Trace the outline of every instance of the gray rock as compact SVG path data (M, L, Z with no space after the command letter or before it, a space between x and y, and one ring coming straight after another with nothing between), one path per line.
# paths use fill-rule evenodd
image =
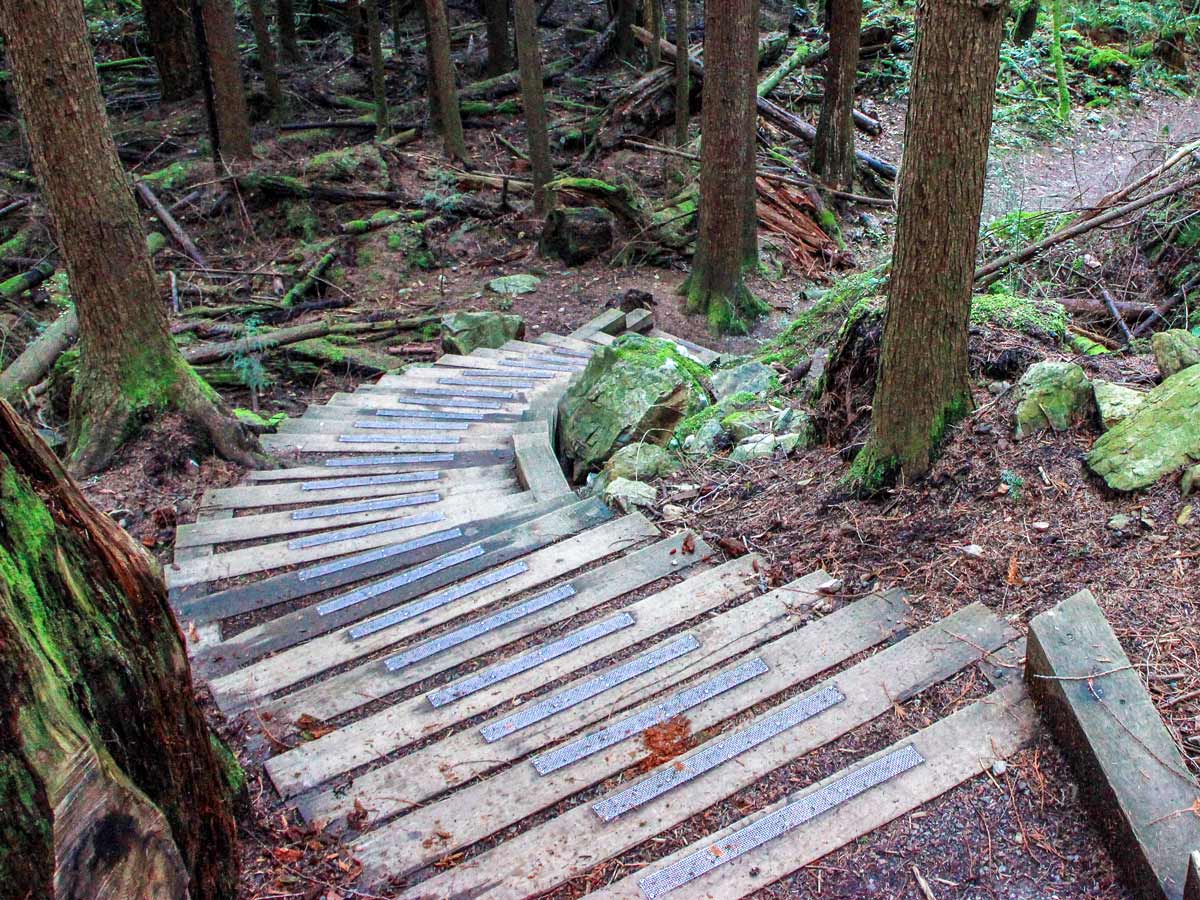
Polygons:
M1086 416L1094 402L1092 388L1082 368L1074 363L1054 361L1044 361L1031 366L1016 385L1015 436L1019 439L1047 428L1062 432Z
M723 369L714 373L712 377L713 390L718 400L723 400L740 393L746 393L762 397L778 386L778 377L773 369L757 361L750 361L729 369Z
M1137 410L1145 399L1145 393L1124 386L1102 381L1094 381L1093 391L1102 429L1108 430Z
M651 506L655 503L657 496L657 491L654 487L644 483L623 478L615 478L604 486L602 496L605 502L623 511L627 512L638 506Z
M674 473L679 467L677 460L664 447L644 442L638 442L622 448L615 453L604 466L604 473L610 480L625 479L636 481L645 481Z
M483 311L479 312L459 312L446 315L442 320L442 350L447 353L466 355L481 347L495 349L507 342L522 337L524 333L524 324L520 316Z
M740 441L731 453L729 458L731 462L743 463L775 456L777 452L788 453L795 449L799 441L799 435L791 434L782 435L766 434L755 434L747 437Z
M582 264L609 250L613 244L614 234L614 215L607 210L599 207L569 208L560 207L552 211L547 218L543 230L540 247L543 254L557 257L570 266Z
M716 452L717 442L725 432L720 420L714 418L708 420L684 441L683 449L688 455L705 456L710 456Z
M1168 378L1189 367L1200 363L1200 338L1183 329L1173 329L1156 333L1151 337L1151 346L1158 366L1164 378Z

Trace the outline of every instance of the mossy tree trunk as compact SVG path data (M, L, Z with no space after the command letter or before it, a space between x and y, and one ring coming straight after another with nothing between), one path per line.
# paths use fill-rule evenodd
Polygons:
M874 491L898 474L910 479L926 474L947 428L968 413L972 402L968 378L968 333L974 268L1005 9L1005 3L974 0L922 0L918 7L918 31L899 191L897 234L869 441L853 465L852 476L862 490Z
M1058 99L1057 112L1059 119L1064 122L1070 121L1071 100L1065 65L1062 41L1063 20L1062 13L1062 0L1049 0L1051 8L1052 28L1051 54L1055 69Z
M437 110L436 123L443 139L445 152L452 158L464 161L468 159L462 125L453 63L451 57L449 28L444 0L423 0L427 27L427 57L431 97Z
M513 68L513 54L509 28L510 0L483 0L483 9L486 25L487 54L486 75L493 77L509 71Z
M193 0L193 7L199 9L199 44L209 75L212 96L206 98L211 107L210 119L215 125L213 154L226 162L246 161L252 157L251 133L243 79L240 70L238 48L232 0Z
M271 38L269 23L264 0L248 0L259 63L269 104L271 121L277 125L281 121L283 112L283 98L281 84L279 78L274 45Z
M534 206L538 215L547 216L553 205L553 195L545 189L552 176L552 168L546 118L540 45L537 22L537 9L534 0L514 0L515 26L522 97L534 192Z
M151 45L151 51L158 68L162 101L175 101L192 96L200 90L202 82L194 37L194 28L186 0L143 0L142 8Z
M751 294L744 281L744 272L757 264L757 221L755 205L756 76L759 0L710 0L705 7L705 36L699 222L697 246L690 276L682 287L689 312L705 314L714 333L745 333L751 320L764 312L765 306Z
M223 900L235 895L237 879L236 833L230 795L240 773L231 755L210 736L196 703L182 636L168 606L165 587L152 561L110 518L91 508L46 445L0 400L0 685L0 882L4 896L45 898L142 897Z
M689 0L676 0L675 8L676 14L674 36L675 52L674 141L676 146L682 148L687 144L690 119L690 81L688 32L690 16ZM688 162L684 159L672 157L675 174L681 178L688 168Z
M821 176L830 187L841 190L852 188L855 162L853 113L860 44L860 32L862 16L862 0L830 0L830 41L821 111L811 156L813 173Z
M220 454L252 464L250 438L207 385L198 379L180 354L170 334L164 305L160 300L138 210L111 136L87 37L81 0L26 0L22 4L0 3L0 29L8 38L9 57L26 124L33 164L50 215L76 304L80 335L80 369L71 402L71 467L83 474L105 467L118 447L149 417L172 408L181 412L209 437Z
M301 58L297 35L295 10L293 0L277 0L277 21L280 56L285 63L297 63Z
M651 33L653 39L648 48L647 58L648 70L657 69L661 63L661 41L664 37L664 24L661 0L644 0L643 12L645 29Z
M1022 44L1028 42L1033 36L1036 30L1041 8L1041 0L1028 0L1018 17L1014 30L1013 43Z
M373 99L375 105L376 123L376 135L380 140L390 135L389 115L387 102L385 69L382 48L382 29L379 11L379 0L365 0L365 14L368 32L371 64Z

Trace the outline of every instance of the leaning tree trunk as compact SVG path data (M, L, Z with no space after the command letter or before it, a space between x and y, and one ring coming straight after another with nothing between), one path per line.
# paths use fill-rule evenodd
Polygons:
M20 5L0 2L0 29L8 39L8 52L42 195L48 208L76 302L80 334L80 367L71 403L71 467L81 474L104 468L118 447L150 416L175 408L210 438L220 454L252 464L250 439L208 386L199 380L180 354L170 334L138 212L109 129L85 27L81 0L24 0Z
M274 45L271 38L268 19L265 8L264 0L249 0L249 6L257 50L260 69L263 77L270 110L271 122L278 125L282 118L283 110L283 98L276 60Z
M860 31L862 16L862 0L830 0L830 42L821 112L811 155L811 169L831 187L845 191L852 187L855 163L853 114L860 43Z
M297 63L301 57L297 36L295 11L293 0L277 0L277 21L280 56L287 63Z
M552 176L552 167L547 129L546 112L542 79L542 69L535 0L515 0L514 10L523 107L525 114L526 130L534 192L534 208L539 215L546 216L553 205L553 196L546 188Z
M692 272L680 290L687 296L687 311L706 314L711 329L718 333L746 333L749 321L765 311L765 306L750 293L743 280L745 270L757 264L757 222L755 206L756 76L759 0L709 0L705 7L704 59L706 76L703 85L699 230Z
M237 889L236 829L231 810L231 786L241 774L229 753L209 735L194 696L183 638L168 606L165 587L152 561L111 519L91 507L48 448L5 402L0 401L0 680L0 835L0 895L57 900L84 898L183 898L217 900L234 896ZM11 13L0 13L9 35Z
M174 101L190 97L200 90L202 83L194 36L194 28L187 0L143 0L142 7L151 46L151 51L157 66L163 101Z
M487 76L497 76L513 69L512 43L510 39L509 22L510 0L483 0L484 13L486 24L487 56L486 72Z
M981 214L1005 4L994 0L922 0L918 7L918 32L906 125L906 141L899 188L897 237L893 257L890 290L873 407L871 437L852 467L852 477L865 491L874 491L898 474L909 480L926 474L946 429L969 412L972 402L968 377L968 331L979 220Z
M214 145L213 149L214 157L228 162L249 160L252 156L250 125L244 86L239 64L238 46L232 0L192 0L193 8L199 8L198 44L210 77L211 97L206 98L211 107L210 118L215 125Z
M427 26L427 60L430 67L429 77L432 100L437 110L436 123L442 135L445 151L449 157L464 161L468 158L462 125L453 64L450 53L450 42L448 22L444 0L423 0Z

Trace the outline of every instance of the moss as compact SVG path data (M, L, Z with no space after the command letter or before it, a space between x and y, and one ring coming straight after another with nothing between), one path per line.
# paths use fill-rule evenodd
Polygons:
M310 202L302 200L284 202L284 221L289 233L300 237L307 242L315 241L319 233L320 222L315 210Z
M972 301L971 320L976 325L988 325L1015 330L1034 336L1046 336L1060 342L1066 338L1067 314L1062 304L1049 300L1036 300L1032 298L1017 296L1001 290L975 296Z
M847 321L853 319L864 311L864 303L880 305L880 297L886 278L886 271L883 267L847 276L839 280L819 297L810 308L799 315L758 354L758 359L766 364L777 363L790 367L818 346L835 338L843 329Z
M239 795L246 787L246 774L236 757L226 744L216 735L210 732L209 736L210 742L221 768L223 777L232 794Z
M184 186L190 178L197 165L197 160L179 160L170 164L163 168L142 176L141 179L155 189L171 191Z
M356 265L363 268L372 266L377 260L377 253L375 249L367 246L362 246L357 249L356 256Z
M879 493L894 481L900 466L899 460L896 456L880 457L873 444L868 443L856 456L843 482L859 496L871 496Z
M1094 73L1099 73L1115 65L1132 65L1133 61L1128 55L1113 47L1101 47L1092 51L1087 60L1087 69Z
M936 414L930 428L930 443L933 448L938 448L944 439L947 430L960 422L969 414L972 408L972 403L969 393L965 393L952 399L949 404Z

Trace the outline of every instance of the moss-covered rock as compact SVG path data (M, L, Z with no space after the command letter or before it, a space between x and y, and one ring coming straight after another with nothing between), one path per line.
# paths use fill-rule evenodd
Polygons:
M639 441L666 446L681 421L705 407L710 400L705 384L710 375L705 367L681 355L671 342L628 334L600 350L591 358L586 369L561 400L558 419L560 452L572 464L576 478L606 462L618 449Z
M615 218L609 210L598 207L568 208L556 208L548 215L544 225L540 243L541 252L546 255L556 257L570 266L580 265L608 251L613 245Z
M1092 387L1081 367L1070 362L1044 361L1030 367L1016 386L1015 437L1022 438L1047 428L1062 432L1086 416L1093 402Z
M777 416L774 411L766 409L750 409L733 412L720 420L721 428L730 434L735 441L740 441L752 435L772 431Z
M304 177L309 180L325 182L353 182L369 190L385 190L389 188L388 168L377 146L371 141L348 147L328 151L311 158L305 167Z
M671 453L659 445L643 442L637 442L621 448L606 463L603 470L605 476L610 480L620 478L636 481L644 481L672 474L679 468L679 463Z
M790 434L778 435L766 433L749 435L740 441L729 456L729 461L737 463L743 463L790 453L800 445L800 434Z
M1018 296L1005 292L992 292L975 296L972 301L971 320L974 324L991 326L1018 331L1036 337L1048 338L1060 343L1066 338L1067 316L1065 308L1061 303L1051 300Z
M1114 490L1131 491L1148 486L1164 476L1200 460L1200 366L1193 366L1172 376L1146 395L1145 400L1137 410L1099 438L1087 456L1087 466Z
M521 338L524 334L524 324L520 316L483 311L479 312L461 312L445 315L442 320L442 348L447 353L466 355L481 347L495 349L512 340Z
M1145 393L1124 386L1098 380L1093 383L1093 392L1098 414L1102 429L1108 430L1137 410L1145 399Z
M1151 347L1158 366L1164 378L1168 378L1189 367L1200 364L1200 338L1183 329L1172 329L1154 334L1151 339Z
M761 397L778 388L779 382L776 371L760 362L752 360L735 367L716 371L713 375L712 382L714 393L719 400L741 393L746 393Z
M638 506L652 506L657 498L657 491L653 486L629 479L621 478L616 478L603 485L601 496L606 503L622 511L627 512Z

